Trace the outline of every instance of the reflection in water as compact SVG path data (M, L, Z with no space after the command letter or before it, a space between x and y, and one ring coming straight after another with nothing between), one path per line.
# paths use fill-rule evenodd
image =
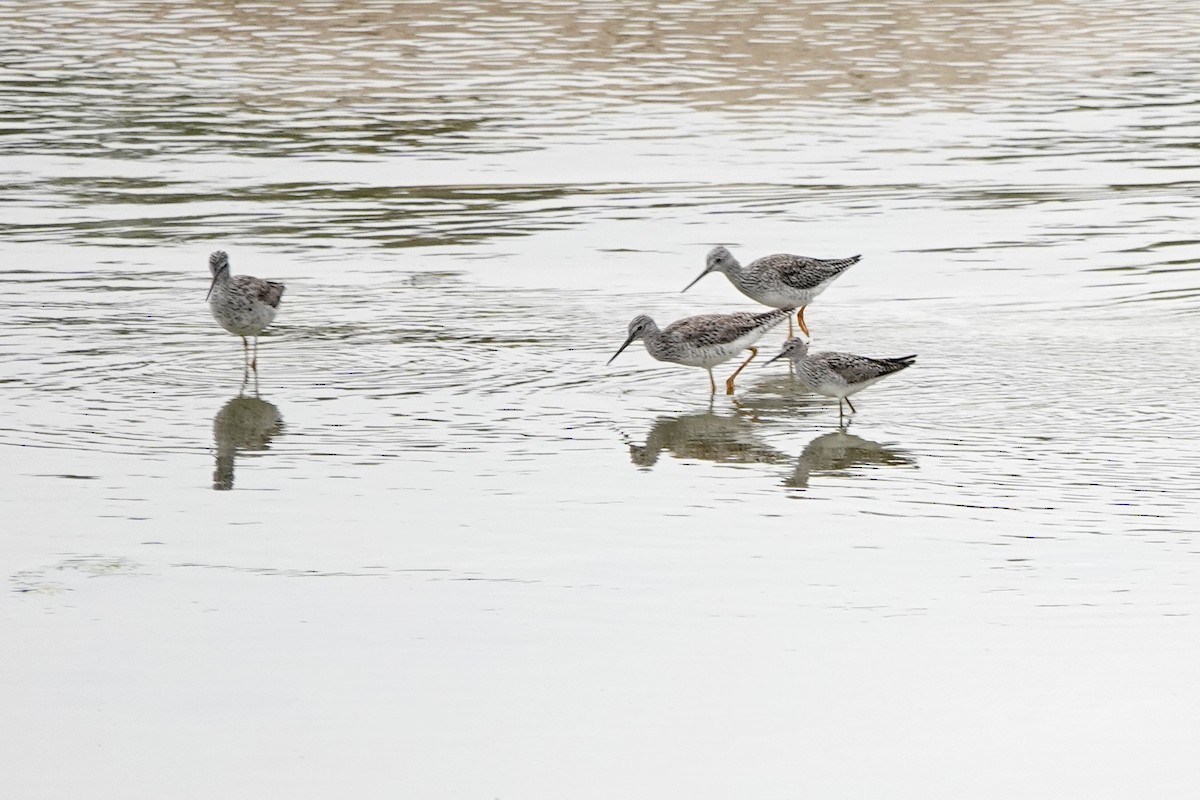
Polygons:
M755 423L744 415L722 416L709 412L698 414L659 417L648 432L644 445L629 444L632 463L649 469L656 463L661 452L666 449L677 458L703 460L721 463L780 463L788 460L786 455L761 441L754 430Z
M809 442L801 453L794 474L784 481L784 485L791 488L806 488L811 475L833 475L846 474L855 467L872 466L916 466L916 459L902 450L888 447L876 442L848 433L844 427L835 432L821 435Z
M216 449L216 466L213 476L213 490L229 490L233 488L235 458L238 452L267 450L272 438L283 429L283 420L277 407L271 403L258 398L239 394L224 404L214 417L213 432Z

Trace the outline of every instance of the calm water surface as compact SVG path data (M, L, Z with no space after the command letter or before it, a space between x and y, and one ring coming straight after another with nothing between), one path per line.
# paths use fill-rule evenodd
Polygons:
M1188 5L1129 2L522 2L0 2L0 257L0 456L4 457L0 693L10 724L0 736L0 767L15 797L912 797L1193 797L1197 788L1200 465L1200 398L1191 386L1200 366L1199 18ZM749 366L734 397L709 397L704 372L655 362L638 346L605 367L638 312L659 319L755 307L717 275L680 294L718 242L745 260L774 251L864 258L805 314L819 347L886 356L919 353L917 366L859 395L857 419L839 430L835 403L801 392L784 366ZM214 325L204 302L209 251L228 249L234 270L288 284L278 320L261 342L259 383L242 383L240 342Z

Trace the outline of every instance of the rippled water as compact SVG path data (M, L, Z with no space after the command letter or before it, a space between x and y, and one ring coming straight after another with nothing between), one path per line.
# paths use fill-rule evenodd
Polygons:
M0 606L9 646L0 658L0 691L14 729L0 735L0 768L22 798L81 796L110 785L114 796L702 796L1105 797L1192 796L1197 613L1200 405L1189 379L1199 368L1199 18L1183 5L1133 2L536 2L0 3L0 256L0 446L6 473L0 555L11 590ZM784 366L750 364L733 396L709 397L704 371L655 362L636 346L605 367L637 312L668 320L754 306L717 275L680 295L717 242L745 260L774 251L864 258L806 312L818 347L887 356L918 352L918 365L859 395L857 418L839 430L835 403L802 393ZM204 302L208 252L228 249L234 269L288 285L276 323L262 340L259 383L242 381L240 343L213 324Z

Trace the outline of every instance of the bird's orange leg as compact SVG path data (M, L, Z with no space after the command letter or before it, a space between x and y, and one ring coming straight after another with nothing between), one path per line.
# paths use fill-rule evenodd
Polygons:
M751 354L727 380L726 385L727 394L732 395L734 392L734 380L738 375L756 356L758 352L756 347L749 347Z
M804 321L804 313L806 306L801 306L796 317L800 328L806 336L812 337ZM789 319L789 328L790 326L790 317Z

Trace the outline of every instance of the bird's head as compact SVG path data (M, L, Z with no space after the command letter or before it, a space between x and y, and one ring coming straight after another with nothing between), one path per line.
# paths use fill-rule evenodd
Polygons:
M655 328L656 325L652 318L646 315L639 315L630 322L628 330L628 337L618 350L613 357L609 359L609 364L627 347L633 342L645 336L647 332Z
M700 275L685 287L682 291L685 292L711 272L726 272L737 263L732 254L724 246L717 246L708 252L706 259L706 266Z
M809 343L799 338L791 338L785 343L781 352L766 362L768 364L782 358L788 359L794 362L804 358L807 354L809 350Z
M212 281L206 297L207 302L215 285L222 274L227 274L229 270L229 260L226 252L218 250L212 253L209 258L209 265L212 276Z

